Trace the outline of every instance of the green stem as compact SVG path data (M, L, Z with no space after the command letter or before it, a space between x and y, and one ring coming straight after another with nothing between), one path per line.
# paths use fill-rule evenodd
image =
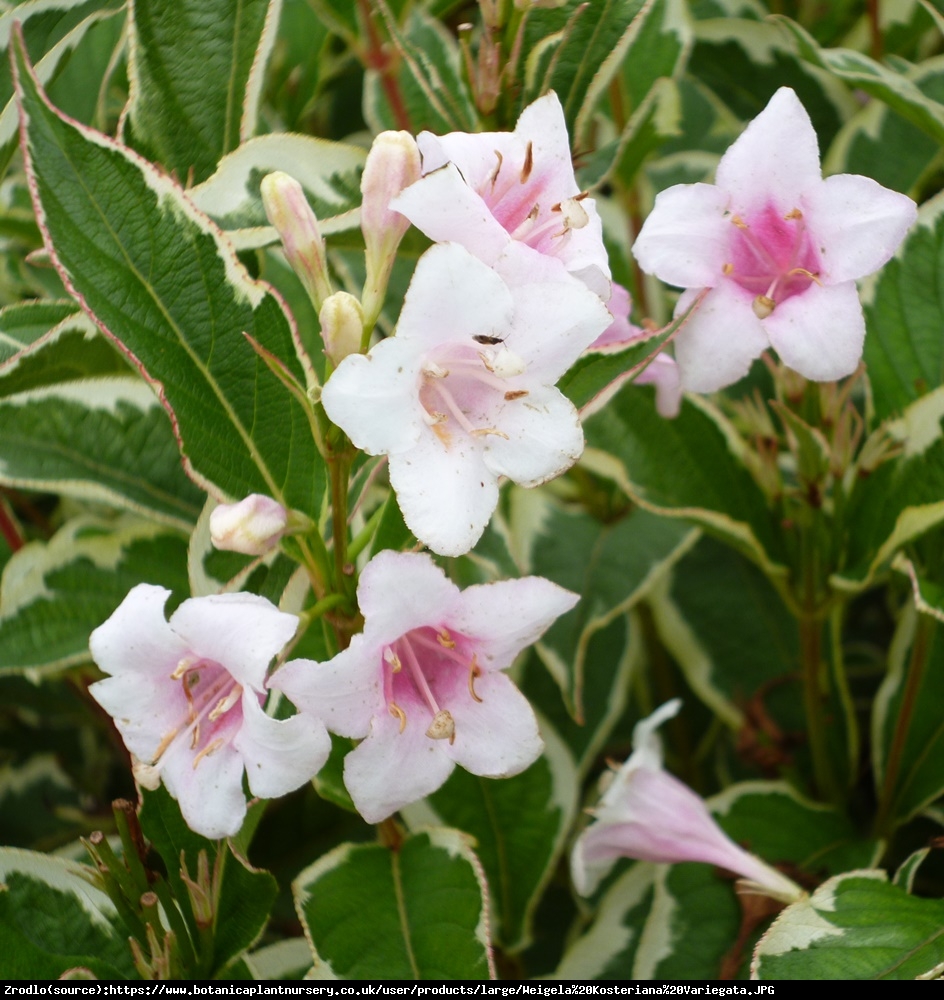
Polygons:
M931 616L919 614L916 626L902 699L886 761L875 829L880 836L889 834L893 818L892 811L902 759L910 727L929 660L929 651L937 623Z
M804 702L809 743L812 757L815 785L818 793L834 801L837 797L837 787L827 747L825 714L823 710L824 692L821 646L822 619L814 613L803 612L799 620Z

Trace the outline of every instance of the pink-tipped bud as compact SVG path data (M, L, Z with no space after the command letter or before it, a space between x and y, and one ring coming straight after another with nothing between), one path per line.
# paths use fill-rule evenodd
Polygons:
M282 172L273 172L264 178L261 185L261 193L267 217L279 234L287 260L301 280L317 309L332 294L327 265L325 246L316 218L305 196L302 186L293 178Z
M421 163L419 150L413 137L405 131L385 131L376 137L368 153L361 181L362 202L361 211L361 226L365 241L367 276L364 294L365 312L373 323L380 310L397 248L410 223L406 217L390 208L390 201L421 177Z
M273 499L254 493L236 504L220 504L211 512L209 525L212 543L218 549L257 556L264 555L276 546L289 527L289 513Z
M347 355L360 352L364 328L364 316L361 304L356 297L346 292L342 291L335 293L326 299L319 314L322 336L326 353L335 369Z

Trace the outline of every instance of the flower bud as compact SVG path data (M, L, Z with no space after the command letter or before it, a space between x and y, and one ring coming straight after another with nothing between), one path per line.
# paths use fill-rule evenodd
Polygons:
M367 276L364 295L365 311L372 324L380 310L397 248L410 223L406 217L389 207L390 201L421 177L420 153L414 138L407 132L386 131L376 137L368 153L361 181L362 202L361 211L361 226L365 241Z
M346 292L342 291L335 293L326 299L319 314L322 335L326 353L335 368L349 355L360 352L364 326L364 316L361 304L356 297Z
M210 532L213 545L218 549L257 556L264 555L278 544L279 539L286 533L289 525L289 515L285 508L269 497L254 493L236 504L221 504L212 511L210 517Z
M332 292L328 272L324 241L320 233L316 217L309 204L299 183L284 172L274 172L263 178L261 192L267 217L279 233L287 260L300 279L317 309Z

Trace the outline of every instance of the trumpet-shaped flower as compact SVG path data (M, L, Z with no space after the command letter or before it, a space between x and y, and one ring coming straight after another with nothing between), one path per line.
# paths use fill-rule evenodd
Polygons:
M854 281L878 269L890 258L917 216L914 202L866 177L844 174L822 179L817 141L810 118L792 90L782 87L723 156L717 168L716 183L677 185L661 192L632 249L642 268L670 284L689 290L680 297L677 314L687 309L704 288L710 291L674 341L684 389L714 391L738 380L766 347L773 346L785 364L811 380L830 381L853 373L861 357L866 326Z
M599 297L548 261L500 257L493 270L454 243L432 247L419 261L400 316L396 335L379 343L367 354L346 357L324 387L322 401L327 413L364 452L389 455L390 479L407 525L418 538L438 553L457 556L473 548L498 503L498 480L503 475L524 486L536 486L569 469L583 451L583 435L576 409L553 385L611 320Z
M542 578L533 577L470 587L461 592L425 554L383 551L363 570L358 587L358 602L365 619L364 631L354 637L349 647L324 664L299 659L286 664L271 678L270 687L284 691L299 708L324 719L330 731L363 741L345 758L344 781L358 810L368 822L380 822L396 810L437 790L457 764L474 774L501 778L521 772L539 756L543 747L533 710L504 672L522 649L536 641L557 617L576 605L577 596Z
M680 781L663 770L661 744L655 729L678 712L681 702L675 698L636 725L633 738L634 752L615 774L605 776L609 781L598 806L592 812L596 820L579 836L572 853L571 865L574 884L580 893L589 896L620 856L658 863L707 862L737 873L747 879L752 889L790 903L804 894L791 880L735 844L719 828L700 797Z
M485 263L493 264L511 242L524 249L527 255L543 255L555 259L606 301L609 297L609 269L600 220L593 199L583 196L575 178L563 108L553 91L524 109L513 132L479 133L454 132L440 137L424 131L416 140L422 155L424 176L390 203L435 242L459 242Z
M237 833L247 812L242 780L245 772L252 795L268 798L287 794L314 776L327 758L331 746L323 723L297 715L281 722L268 717L262 708L268 663L294 635L298 621L255 594L230 594L185 600L167 622L163 609L170 591L143 583L132 590L111 617L90 635L92 658L109 677L90 686L90 692L113 719L135 762L138 779L155 787L162 779L192 830L212 839Z

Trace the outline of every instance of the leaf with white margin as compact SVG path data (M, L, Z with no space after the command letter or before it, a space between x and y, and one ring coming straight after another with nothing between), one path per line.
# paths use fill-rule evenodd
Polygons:
M23 761L11 762L0 767L0 837L4 844L28 847L60 842L66 836L80 836L87 828L82 818L82 796L53 753L37 753L34 746L32 754Z
M235 500L254 492L269 495L287 507L310 511L320 508L325 482L325 468L316 450L309 413L270 370L243 335L248 333L263 349L276 356L299 383L307 386L312 376L310 362L302 350L295 325L272 287L250 277L219 230L189 201L179 186L131 151L103 135L61 117L42 95L18 45L15 61L24 128L24 154L36 211L52 258L66 284L103 331L119 343L155 387L173 419L186 467L201 485Z
M463 833L441 827L409 835L393 848L380 844L341 844L300 873L291 885L296 909L312 949L315 978L404 980L435 979L487 980L495 977L489 940L487 887L480 865Z
M36 681L46 674L89 660L88 637L92 630L108 618L134 585L143 582L167 586L181 599L189 594L186 572L186 542L179 533L171 533L155 524L125 516L111 523L84 517L66 523L48 543L31 542L16 552L7 563L0 584L0 674L21 673Z
M544 754L524 772L502 780L483 778L457 767L444 786L424 800L401 811L411 829L443 824L460 830L475 840L476 853L487 876L494 917L492 937L501 942L506 952L517 953L531 943L533 914L543 891L555 870L577 810L578 782L574 759L565 744L544 719L539 726L545 745Z
M312 957L308 943L303 937L282 940L245 955L244 960L254 979L265 981L297 981L305 978L312 965Z
M274 42L282 0L174 0L173 5L160 0L133 0L129 5L128 56L129 100L122 116L121 135L128 144L187 184L203 181L213 172L220 158L256 132L265 67Z
M72 969L86 968L100 978L116 980L136 977L126 931L119 923L115 908L107 895L92 884L93 870L76 862L46 854L0 846L0 953L3 957L3 975L8 980L45 980L58 978Z
M226 231L238 249L256 248L279 242L278 233L268 223L260 192L261 181L270 171L284 171L300 183L318 220L319 228L323 236L359 227L360 179L367 151L357 146L299 134L278 133L260 136L248 140L222 158L215 172L204 181L188 191L191 200Z
M15 6L7 4L0 15L0 175L5 171L15 148L18 120L9 57L10 41L15 23L21 24L27 49L36 69L37 78L45 85L52 80L63 63L77 47L88 30L103 18L114 16L125 6L124 0L28 0Z
M863 589L892 559L901 548L944 521L944 438L941 423L944 413L944 385L908 405L901 417L884 425L874 434L887 436L887 442L900 448L902 453L867 473L860 473L854 468L847 483L848 499L845 517L846 545L845 566L830 579L836 588L853 593Z
M125 359L105 337L101 336L94 324L71 300L32 300L8 306L0 311L0 398L43 386L129 372Z
M788 907L759 941L752 961L751 978L759 980L901 980L923 978L938 971L944 962L944 901L914 897L888 881L884 870L860 870L838 875L824 883L808 898Z
M137 376L129 374L52 385L0 400L0 483L12 487L63 494L104 503L150 517L168 525L189 531L201 508L203 492L185 475L168 418L150 388Z

